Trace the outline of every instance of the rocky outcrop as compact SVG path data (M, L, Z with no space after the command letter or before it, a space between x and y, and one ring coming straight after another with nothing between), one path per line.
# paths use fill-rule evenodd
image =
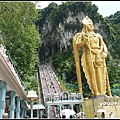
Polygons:
M76 14L74 14L74 12L66 7L65 10L67 17L63 18L63 22L59 22L58 25L56 25L53 23L51 21L50 17L54 10L49 14L47 16L44 22L40 23L38 21L37 28L39 28L39 32L41 35L41 42L38 50L40 59L42 60L46 60L51 58L55 53L61 51L61 52L65 50L70 46L72 46L72 39L74 35L78 32L80 32L82 27L81 23L82 19L88 14L80 10L82 9L80 8L79 7L80 11ZM101 22L99 19L98 21L94 23L94 28L96 32L98 32L104 36L105 36L105 34L103 30L102 31ZM59 19L61 19L61 17L62 16L57 16L60 17ZM90 15L88 16L92 19ZM57 8L60 9L60 8L61 7ZM40 24L42 26L39 26Z

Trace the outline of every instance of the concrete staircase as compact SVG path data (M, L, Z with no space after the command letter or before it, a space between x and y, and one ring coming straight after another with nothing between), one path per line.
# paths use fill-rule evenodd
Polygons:
M41 97L40 99L43 99L45 104L45 97L47 94L56 93L57 94L58 93L62 93L63 92L59 82L56 77L55 72L54 72L50 63L45 63L47 64L43 64L39 66L39 73L40 79L40 83L41 87L40 85L42 92L40 93L44 95L39 95L44 97L43 98ZM50 118L55 118L54 111L54 107L51 106L50 109Z

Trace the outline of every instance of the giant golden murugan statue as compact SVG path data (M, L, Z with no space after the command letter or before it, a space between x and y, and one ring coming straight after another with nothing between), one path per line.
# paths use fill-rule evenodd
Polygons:
M80 64L81 63L83 70L85 74L85 76L87 80L87 82L91 91L94 96L102 95L106 95L106 89L107 91L109 96L111 96L111 92L110 87L107 70L106 66L105 57L106 57L108 53L107 52L107 48L103 40L101 35L97 33L95 33L93 29L94 29L93 23L91 19L87 16L82 20L83 27L82 32L76 33L74 37L73 38L73 47L75 60L76 66L77 77L78 81L79 89L80 93L82 93L82 84L81 77ZM79 55L78 49L80 48L83 47L83 52L81 60L81 62L80 62Z

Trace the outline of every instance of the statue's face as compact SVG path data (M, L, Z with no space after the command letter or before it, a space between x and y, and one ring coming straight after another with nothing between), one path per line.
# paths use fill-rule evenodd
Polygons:
M87 25L87 29L89 32L93 31L93 27L94 29L93 24L89 24Z

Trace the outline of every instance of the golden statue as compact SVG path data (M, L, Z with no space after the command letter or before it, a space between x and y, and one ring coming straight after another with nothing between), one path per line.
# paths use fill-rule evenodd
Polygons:
M91 19L87 16L82 20L83 27L82 32L76 33L74 37L73 38L73 47L75 60L76 66L77 77L78 81L79 89L80 93L82 93L82 84L81 77L80 64L81 63L83 70L85 74L85 76L87 80L87 82L91 91L94 96L102 95L106 95L106 88L108 91L108 95L111 96L111 92L110 87L107 70L105 59L108 53L107 52L107 48L103 40L101 35L97 33L94 32L93 27L93 23ZM81 62L80 62L79 55L78 49L80 48L83 47L83 52L81 60Z

